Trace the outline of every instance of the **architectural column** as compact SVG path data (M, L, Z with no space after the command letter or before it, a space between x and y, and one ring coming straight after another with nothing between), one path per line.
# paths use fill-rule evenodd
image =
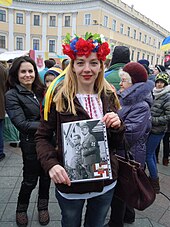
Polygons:
M30 19L30 12L28 11L26 11L26 24L25 22L26 26L26 50L30 50L31 49L30 42L31 44L30 36L31 38L30 33L30 28L31 24Z
M47 45L46 46L47 42L47 14L43 13L42 14L42 51L46 52L47 51L48 51L46 47Z
M73 38L74 36L77 32L76 29L76 25L77 13L73 13L72 16L72 34Z
M14 51L14 46L15 38L13 34L14 33L14 29L13 25L14 27L14 22L13 9L9 9L9 13L8 24L9 28L8 26L9 33L8 38L8 48L9 46L8 50L10 51Z
M58 28L58 32L57 47L57 53L58 55L62 55L62 22L63 14L58 14L58 26L57 24Z

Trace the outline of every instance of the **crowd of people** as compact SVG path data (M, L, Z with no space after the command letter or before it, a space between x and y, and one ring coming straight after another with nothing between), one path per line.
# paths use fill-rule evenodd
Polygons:
M61 66L56 65L55 59L45 60L45 68L39 73L35 61L28 56L22 56L11 61L8 70L0 63L0 162L5 158L3 135L3 124L6 111L12 123L19 132L20 145L23 161L23 176L16 207L16 222L19 227L28 225L27 211L31 194L38 182L38 200L37 204L39 223L46 226L50 220L50 215L48 207L50 184L52 180L55 184L55 194L60 207L62 216L61 223L62 227L81 227L82 215L85 202L87 202L86 206L84 223L84 227L103 227L109 210L111 208L110 221L104 226L113 227L123 227L125 223L133 223L135 219L135 210L127 204L114 195L118 174L118 164L115 154L123 156L127 144L134 160L140 163L143 169L148 169L150 181L156 193L160 193L159 177L157 167L159 160L160 144L163 139L163 147L162 164L168 166L169 162L170 94L169 75L164 66L157 63L152 71L149 65L149 60L141 59L136 62L130 61L130 49L125 46L116 46L112 54L112 59L107 59L110 49L108 43L98 35L89 33L84 38L78 36L63 43L63 53L69 57L63 60ZM109 154L112 170L112 179L104 179L72 183L64 166L62 135L62 123L85 120L100 119L106 125ZM94 135L89 132L89 125L86 123L81 126L82 135L75 133L73 137L73 147L77 156L72 158L70 162L74 167L74 176L81 177L82 169L78 168L77 163L82 163L86 170L86 174L91 176L95 158L95 162L100 162L99 145ZM57 78L65 71L64 80L58 82ZM79 151L80 145L83 151L83 157ZM46 96L48 90L51 96ZM47 109L43 108L46 103Z

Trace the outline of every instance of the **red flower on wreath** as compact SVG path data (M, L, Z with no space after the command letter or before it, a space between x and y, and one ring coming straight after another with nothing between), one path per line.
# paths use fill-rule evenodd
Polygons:
M76 56L74 51L71 49L70 44L64 44L66 45L62 45L63 49L63 53L67 55L72 59L75 59Z
M91 53L92 51L95 47L93 43L93 40L85 40L81 38L79 38L75 46L75 47L77 51L76 55L77 54L79 56L83 56L83 55L87 58Z
M106 60L106 56L110 53L110 49L108 44L109 43L105 42L101 44L101 46L100 44L97 52L97 56L99 60L105 61Z
M97 55L98 60L104 61L106 60L106 56L110 53L110 49L108 43L104 41L103 36L95 33L95 34L90 33L86 32L85 37L86 38L82 38L77 36L75 38L71 39L69 32L66 36L65 40L65 44L62 45L63 49L63 53L67 55L72 59L74 60L76 59L76 55L81 56L85 56L87 59L91 53L92 52L96 53Z

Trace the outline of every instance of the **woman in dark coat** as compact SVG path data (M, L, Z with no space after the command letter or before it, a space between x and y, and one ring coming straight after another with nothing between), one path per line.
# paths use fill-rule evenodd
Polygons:
M155 86L153 90L154 101L152 107L151 106L152 126L151 132L149 135L146 146L147 150L146 155L146 160L151 182L154 189L157 194L159 194L160 190L159 177L157 168L156 155L155 153L156 149L164 135L167 129L168 124L170 121L170 94L169 75L165 72L161 72L163 73L158 73L156 77L155 78Z
M125 134L127 145L135 161L142 163L141 164L144 169L146 158L146 143L149 133L151 129L151 115L150 108L153 102L152 93L151 93L154 86L154 82L147 80L147 73L144 67L140 63L132 62L125 65L123 69L119 74L121 79L120 85L120 89L117 93L122 107L118 112L119 117L124 121L126 127ZM111 214L109 223L109 227L123 227L125 223L133 223L135 220L135 213L134 209L114 196L112 201L111 208ZM117 152L120 156L124 156L124 147L121 148Z
M28 56L20 57L15 59L9 71L8 82L10 86L10 90L5 94L6 102L6 110L12 122L19 131L20 133L21 148L23 160L23 179L20 190L18 198L16 213L16 221L18 226L25 226L28 224L27 209L29 204L29 200L33 189L36 187L39 176L38 208L39 214L39 220L40 224L45 225L49 223L48 204L49 196L50 180L49 176L45 174L45 173L37 159L36 148L34 139L35 137L35 133L39 125L40 121L40 103L42 102L44 91L44 87L40 81L39 76L35 62Z
M5 86L7 78L7 74L6 70L2 64L0 62L0 161L4 159L5 157L4 148L3 131L3 125L5 117L5 104L4 95L6 90L6 86Z

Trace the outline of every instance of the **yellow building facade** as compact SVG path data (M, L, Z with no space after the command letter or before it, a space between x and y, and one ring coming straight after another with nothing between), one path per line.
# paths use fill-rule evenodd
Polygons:
M153 65L158 63L163 65L164 52L159 49L164 38L170 35L170 32L160 26L131 7L119 0L53 0L49 1L19 0L13 0L13 4L9 7L7 7L0 5L0 53L7 51L22 50L29 50L31 49L49 52L50 56L62 55L62 42L68 32L74 37L74 34L83 35L88 32L103 34L109 43L112 51L115 45L125 45L129 47L131 52L131 60L136 61L140 59L147 59Z

